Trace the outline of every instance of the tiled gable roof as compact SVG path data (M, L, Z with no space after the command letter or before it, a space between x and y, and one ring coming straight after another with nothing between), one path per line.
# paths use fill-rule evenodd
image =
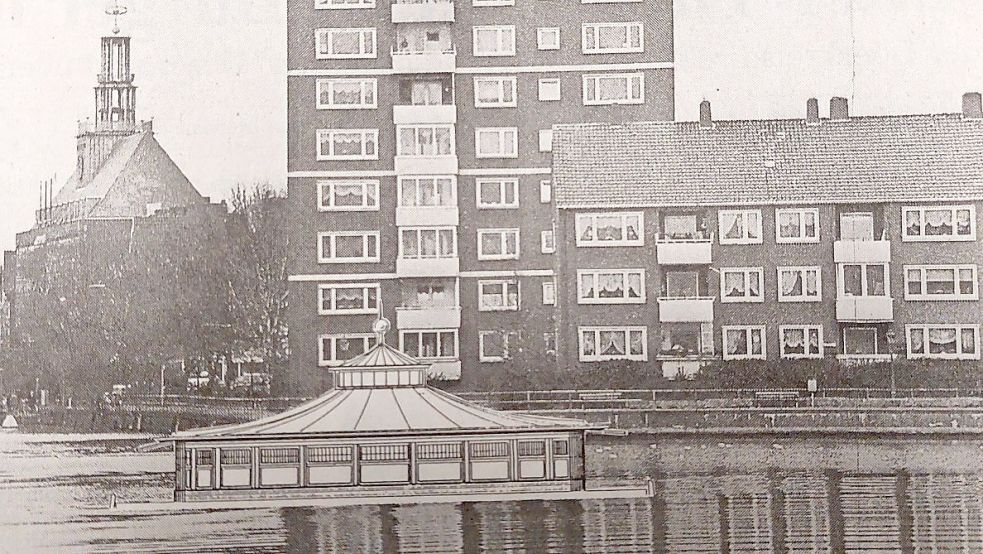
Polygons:
M816 126L801 120L716 121L708 130L696 122L643 122L624 124L556 125L553 146L554 194L559 208L813 203L882 202L983 199L983 120L965 118L960 114L929 115L853 117L837 121L823 120Z

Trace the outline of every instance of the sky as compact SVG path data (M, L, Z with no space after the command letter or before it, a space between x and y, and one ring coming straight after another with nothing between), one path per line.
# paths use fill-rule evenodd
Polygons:
M851 115L959 112L962 92L983 90L983 11L976 0L675 0L676 119L695 120L700 100L711 100L715 119L804 117L806 98L817 97L824 113L831 95L851 98ZM286 20L283 0L126 0L129 11L119 22L124 34L133 37L132 67L138 87L138 118L153 118L156 137L198 189L215 201L225 198L236 183L270 182L284 188L286 161ZM103 0L0 0L0 175L0 250L13 248L15 234L32 226L40 181L57 177L56 190L74 168L76 121L93 115L92 89L99 66L99 38L113 28Z

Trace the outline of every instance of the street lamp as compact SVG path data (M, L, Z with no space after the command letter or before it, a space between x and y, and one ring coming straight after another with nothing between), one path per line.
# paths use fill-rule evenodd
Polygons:
M890 381L891 399L895 398L896 394L895 362L895 344L897 337L896 333L893 329L889 329L886 334L886 338L890 356L889 361Z

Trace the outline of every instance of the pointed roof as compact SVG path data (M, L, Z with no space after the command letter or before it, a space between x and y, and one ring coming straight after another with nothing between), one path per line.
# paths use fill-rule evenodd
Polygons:
M75 172L68 180L53 200L52 205L56 206L80 200L91 199L100 200L104 198L123 172L148 133L139 133L119 139L114 145L109 157L105 160L93 177L87 181L82 181L79 171Z
M414 369L427 367L428 366L383 342L379 342L368 351L344 362L338 367L348 369L355 368L364 369L387 368L412 368Z

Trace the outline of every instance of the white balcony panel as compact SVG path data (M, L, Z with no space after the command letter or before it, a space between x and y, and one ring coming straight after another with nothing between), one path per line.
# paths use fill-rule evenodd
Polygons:
M712 260L712 243L708 241L704 242L691 241L693 242L661 242L657 243L657 255L658 263L663 265L710 264Z
M836 359L848 366L856 366L868 364L888 362L892 361L891 354L837 354Z
M452 50L447 51L419 52L392 52L392 65L394 74L453 73L456 69L456 53Z
M456 105L393 105L393 120L395 125L434 124L456 124Z
M396 323L397 329L436 329L461 328L461 307L396 307Z
M891 242L886 240L868 241L842 240L834 242L834 259L835 263L889 263L891 260Z
M398 258L396 261L396 272L398 277L437 277L458 276L460 267L460 260L457 256L452 258L438 258L408 259Z
M443 360L445 361L433 361L428 373L429 377L448 380L459 380L461 377L461 361L457 360L449 361Z
M398 156L394 157L394 164L395 172L399 175L449 175L457 174L458 170L458 159L456 155L450 156L432 156L420 157Z
M893 320L893 299L889 297L877 296L842 296L836 299L836 313L838 321L861 322L881 322Z
M452 23L455 21L454 10L454 3L449 1L438 1L436 2L402 3L402 2L393 3L391 13L392 23L414 23L445 22Z
M455 206L443 207L396 207L396 226L457 226L459 223L459 209Z
M660 322L712 322L714 317L713 297L700 297L698 298L658 298Z

